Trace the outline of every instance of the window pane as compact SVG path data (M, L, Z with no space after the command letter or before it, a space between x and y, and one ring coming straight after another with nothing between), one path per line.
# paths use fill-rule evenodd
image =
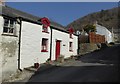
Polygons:
M46 27L45 29L43 26L43 31L47 32L48 31Z
M42 41L42 45L46 45L46 39L43 39Z
M42 28L44 32L48 32L48 30L47 25L43 25L43 28Z
M72 47L72 42L70 42L70 47Z
M48 39L44 39L43 37L42 42L42 50L47 50L47 43Z
M8 26L9 22L9 20L8 19L4 19L4 26Z
M8 33L8 27L4 27L3 30L4 33Z
M13 28L9 28L9 33L13 33Z
M11 19L5 17L4 20L4 26L3 31L4 33L8 33L15 34L15 27L14 29L15 24L15 20Z
M14 20L10 20L10 27L14 27Z
M69 45L69 49L71 52L72 48L72 42L70 42Z

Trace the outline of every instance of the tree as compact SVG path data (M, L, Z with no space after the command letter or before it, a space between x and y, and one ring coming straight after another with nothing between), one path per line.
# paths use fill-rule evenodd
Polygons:
M84 31L88 32L86 33L92 32L96 32L96 26L92 25L87 25L84 27Z

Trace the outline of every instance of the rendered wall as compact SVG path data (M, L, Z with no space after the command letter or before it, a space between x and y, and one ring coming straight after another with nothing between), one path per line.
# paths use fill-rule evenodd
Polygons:
M97 24L96 26L96 30L97 30L96 34L105 35L106 40L108 43L113 42L113 40L112 33L106 28L102 26Z
M73 39L70 38L68 33L67 33L53 29L52 34L52 60L55 60L56 46L56 40L60 40L61 42L61 46L60 44L61 49L60 50L60 54L65 56L65 58L70 57L72 55L77 55L78 41L78 37L73 35ZM70 52L69 49L69 42L73 42L73 52Z
M1 35L3 34L3 28L4 20L2 16L0 16L0 61L1 65L0 70L2 70L2 79L3 81L7 79L9 79L9 77L15 74L17 70L18 66L17 67L18 63L17 65L18 55L18 45L19 31L19 26L20 28L19 24L16 24L16 36L18 37L12 36Z
M21 69L32 66L37 62L42 63L46 62L46 61L50 56L50 33L51 35L50 31L50 28L48 28L48 31L49 33L42 32L42 25L40 25L28 22L22 21L22 25L21 36L21 46L20 51L21 49L20 57ZM48 52L41 52L41 46L42 38L47 38L48 40Z

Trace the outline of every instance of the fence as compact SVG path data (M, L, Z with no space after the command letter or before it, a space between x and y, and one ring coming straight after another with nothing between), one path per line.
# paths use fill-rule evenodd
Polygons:
M97 34L94 32L90 32L89 35L89 42L92 43L105 43L105 35L101 35Z
M97 34L94 32L90 32L88 36L84 35L80 35L79 38L79 43L105 43L106 39L105 41L105 35L101 35Z

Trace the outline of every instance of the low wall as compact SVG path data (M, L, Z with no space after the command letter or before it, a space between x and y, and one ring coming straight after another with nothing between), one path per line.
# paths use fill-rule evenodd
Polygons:
M80 55L88 53L98 49L98 48L97 44L91 43L81 43L80 45L80 49L79 53Z

